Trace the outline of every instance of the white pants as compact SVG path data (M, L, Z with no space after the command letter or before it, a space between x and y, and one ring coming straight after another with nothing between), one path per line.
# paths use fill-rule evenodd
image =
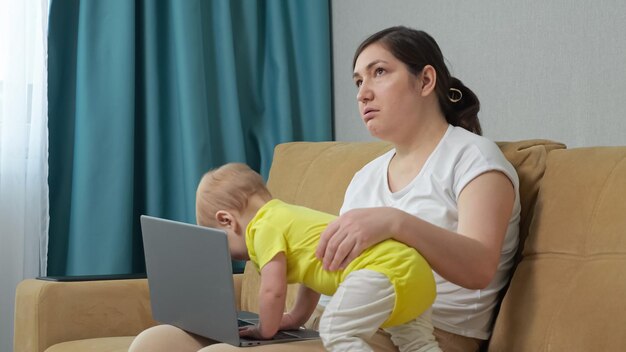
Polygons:
M319 332L325 348L329 351L374 351L366 342L389 317L395 304L395 292L392 284L385 275L371 270L359 270L349 274L339 287L331 299L321 317ZM400 352L427 351L441 351L433 335L433 327L430 321L430 309L414 320L399 326L384 329L391 335L392 342L398 347Z

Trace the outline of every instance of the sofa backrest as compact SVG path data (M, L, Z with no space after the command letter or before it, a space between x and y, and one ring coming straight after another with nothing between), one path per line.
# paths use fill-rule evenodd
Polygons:
M546 171L541 184L529 233L520 262L514 274L498 315L488 351L626 351L626 147L596 147L553 151L548 155Z
M277 145L275 151L267 185L274 196L284 201L309 207L337 215L343 201L344 193L355 172L368 162L390 149L391 145L381 142L295 142ZM516 169L520 179L520 199L522 204L521 235L524 239L526 233L539 186L545 167L546 156L550 150L564 148L563 144L542 140L529 140L516 142L503 142L498 144L504 154ZM241 309L258 312L258 291L259 279L255 269L250 264L245 269L242 291ZM288 302L288 307L292 303L295 289L291 286Z

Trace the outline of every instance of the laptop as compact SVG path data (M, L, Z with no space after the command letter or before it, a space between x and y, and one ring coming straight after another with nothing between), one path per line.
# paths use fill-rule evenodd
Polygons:
M164 219L142 215L140 219L141 223L148 281L151 299L152 313L154 319L162 323L173 325L192 333L220 342L242 347L283 342L288 342L315 339L319 338L317 331L308 329L281 331L271 340L257 340L239 337L238 327L258 323L258 315L251 312L237 312L236 308L231 259L226 234L223 230L205 227Z

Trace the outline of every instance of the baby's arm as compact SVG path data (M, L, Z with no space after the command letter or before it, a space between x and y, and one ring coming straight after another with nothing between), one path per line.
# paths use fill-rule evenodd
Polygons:
M271 338L275 335L279 328L285 307L286 294L287 290L286 271L286 259L284 253L280 252L261 269L261 285L259 295L259 325L252 327L245 327L240 330L240 336L250 336L256 338L267 339Z
M289 313L284 314L280 325L280 329L283 330L297 329L303 325L310 317L314 311L318 303L320 297L319 293L301 284L293 308Z

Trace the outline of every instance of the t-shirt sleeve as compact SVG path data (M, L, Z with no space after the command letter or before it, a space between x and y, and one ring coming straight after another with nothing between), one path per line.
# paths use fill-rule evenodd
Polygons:
M518 190L518 176L513 167L504 156L496 145L485 145L480 147L477 145L470 145L460 154L454 168L454 177L453 190L457 200L463 189L473 180L481 174L492 171L497 171L501 172L510 179L517 193Z
M258 268L261 269L279 253L282 252L287 253L287 244L283 233L273 226L266 223L265 225L257 228L255 232L253 244Z

